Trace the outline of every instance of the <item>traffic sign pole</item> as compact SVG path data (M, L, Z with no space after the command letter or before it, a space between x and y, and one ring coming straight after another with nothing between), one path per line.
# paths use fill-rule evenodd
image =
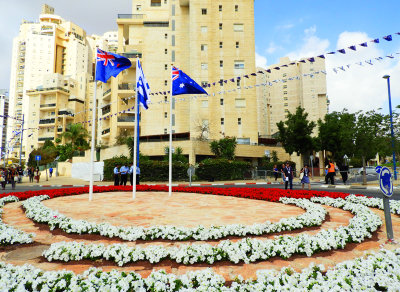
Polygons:
M390 199L386 196L383 197L384 211L385 217L385 221L387 236L388 240L391 241L394 239L392 223L391 217L390 206Z
M392 176L390 170L386 167L377 166L375 170L379 175L379 180L380 188L384 196L383 197L384 213L385 217L385 221L387 236L389 242L393 242L394 238L392 223L390 209L390 199L389 199L393 194L393 183Z

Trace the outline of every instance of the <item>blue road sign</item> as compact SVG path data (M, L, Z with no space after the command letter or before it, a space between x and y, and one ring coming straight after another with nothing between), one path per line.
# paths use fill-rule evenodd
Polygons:
M36 155L35 158L36 161L41 161L41 155Z
M390 197L393 195L393 185L392 176L390 170L386 167L377 166L376 169L376 171L379 175L379 180L380 188L382 192L385 196Z

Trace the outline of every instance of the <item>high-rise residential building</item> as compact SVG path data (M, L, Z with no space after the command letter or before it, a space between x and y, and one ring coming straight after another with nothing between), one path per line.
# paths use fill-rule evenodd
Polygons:
M87 85L92 77L92 61L93 49L90 45L86 33L81 27L54 14L54 9L48 5L44 5L38 22L23 21L20 27L19 35L14 39L11 70L10 93L10 115L17 118L9 120L8 135L20 128L24 117L24 136L22 148L22 156L27 157L31 150L41 145L47 140L54 141L65 128L68 123L84 121L84 117L80 112L84 110L88 91ZM16 138L11 157L19 157L19 142Z
M7 125L8 121L7 117L8 115L9 101L8 94L7 90L0 90L0 143L1 157L3 157L5 151L7 138Z
M223 0L215 2L204 0L193 1L187 0L132 0L132 14L118 14L118 52L131 59L133 66L115 79L104 85L100 102L102 119L97 144L112 146L119 135L133 135L134 125L134 111L129 109L134 106L135 82L135 58L139 56L152 92L158 93L152 96L152 102L148 111L142 110L140 126L141 150L144 154L152 156L162 156L168 140L170 115L173 114L173 132L174 140L179 141L175 146L182 147L190 162L194 163L211 154L208 144L209 140L215 140L225 137L236 137L238 142L237 156L252 160L265 156L265 146L255 146L263 143L259 139L257 113L257 100L254 77L245 76L255 72L254 0ZM205 87L210 95L195 95L177 96L173 112L169 110L170 97L168 93L171 87L171 64L175 65ZM122 115L114 116L121 111L126 111Z
M319 119L323 119L328 112L329 101L327 97L326 77L325 70L325 60L317 57L314 62L291 61L288 57L280 58L279 64L272 65L268 68L271 73L259 75L257 77L257 84L267 84L267 86L258 86L257 97L259 105L258 111L259 131L261 136L268 136L273 135L278 132L277 123L285 120L288 113L294 113L299 106L305 109L308 114L309 120L317 122ZM276 71L277 67L281 68Z

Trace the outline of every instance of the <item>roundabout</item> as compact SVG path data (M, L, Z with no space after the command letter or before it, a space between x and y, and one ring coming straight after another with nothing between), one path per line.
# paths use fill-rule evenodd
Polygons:
M255 291L257 285L273 285L269 276L275 279L291 277L298 282L294 287L303 287L302 277L311 271L320 278L311 286L315 288L329 280L327 276L335 272L341 263L351 261L352 266L377 259L385 252L391 255L389 266L398 264L400 258L397 244L384 246L385 251L379 251L386 241L382 224L383 212L375 207L376 202L363 197L356 197L338 193L289 191L265 189L254 191L230 189L175 188L171 198L162 187L141 185L136 200L132 200L129 187L109 187L97 188L93 201L89 203L85 188L51 191L47 191L49 197L44 197L44 191L16 194L23 201L5 203L2 216L3 223L25 236L32 234L32 244L3 244L0 253L2 265L0 287L15 285L22 268L27 273L58 271L60 279L67 277L62 270L71 271L79 288L95 274L112 282L126 280L126 273L130 273L130 287L122 292L139 286L148 291L155 280L162 288L154 291L177 291L186 287L203 291L218 287L217 291ZM400 217L393 215L394 233L400 232ZM178 289L171 289L171 281L182 283L190 279L190 284L184 284ZM15 278L14 284L5 281L6 274ZM185 235L171 238L175 231ZM200 227L202 233L199 239L195 239ZM323 267L309 269L310 265L322 265ZM90 282L99 290L102 284ZM103 270L88 271L94 267ZM232 235L232 230L242 230ZM65 284L69 289L72 282ZM287 287L283 281L281 288ZM81 230L75 226L84 226ZM207 289L201 289L203 283ZM121 237L121 229L125 235ZM225 230L219 233L215 230Z

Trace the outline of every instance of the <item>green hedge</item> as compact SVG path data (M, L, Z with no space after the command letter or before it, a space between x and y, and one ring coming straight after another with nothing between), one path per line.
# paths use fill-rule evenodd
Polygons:
M150 160L146 161L140 161L140 169L141 173L140 177L141 181L168 181L169 177L169 166L168 161L153 161ZM128 166L133 162L125 156L121 156L119 157L115 157L111 159L104 160L104 179L107 181L113 181L113 170L116 164L120 165L120 166L124 164ZM173 180L178 181L183 181L188 179L187 172L189 165L184 163L177 162L173 162L172 169L173 176Z
M201 180L210 180L208 181L217 180L230 180L243 179L247 177L251 172L252 164L248 162L238 161L232 161L225 159L206 159L200 163L198 168L196 171L196 176Z

